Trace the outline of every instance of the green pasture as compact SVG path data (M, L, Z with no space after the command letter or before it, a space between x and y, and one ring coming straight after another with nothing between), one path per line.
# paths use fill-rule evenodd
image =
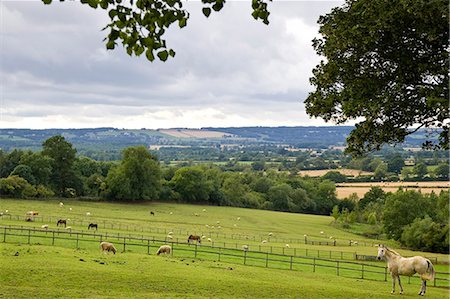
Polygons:
M0 212L8 212L0 218L0 226L12 227L5 237L0 229L0 268L3 272L0 276L0 298L45 297L83 297L96 298L123 297L236 298L384 298L389 296L390 282L384 282L384 263L367 261L365 266L350 260L354 254L376 255L376 249L372 244L380 242L342 231L331 225L331 217L236 208L162 203L132 204L62 200L64 207L60 207L59 200L22 200L0 199ZM119 248L116 255L100 254L98 245L102 238L112 242ZM165 257L155 256L156 249L164 243L172 244L174 249L173 256ZM305 233L309 240L327 241L332 237L338 241L339 246L313 245L303 243ZM410 285L403 279L407 297L415 295L419 287L418 279L413 278ZM423 255L437 258L441 261L448 261L448 255L415 252L398 249L404 255ZM448 289L430 287L426 297L443 298L448 295ZM189 233L205 235L201 246L185 244ZM24 222L25 213L32 210L40 212L33 222ZM70 230L55 226L58 218L68 219ZM87 231L87 225L91 221L99 224L98 232ZM449 272L448 265L436 265L437 272ZM358 240L358 246L343 245L349 240ZM20 227L37 229L35 231L16 231ZM244 244L249 246L250 251L246 253L241 249ZM44 223L49 225L48 231L40 228ZM436 285L448 286L448 282L441 282ZM58 271L64 271L64 278L59 276ZM173 239L168 239L168 232L172 232ZM397 249L396 243L387 243ZM292 241L287 248L286 241ZM339 260L343 256L347 261ZM2 243L4 236L7 243Z

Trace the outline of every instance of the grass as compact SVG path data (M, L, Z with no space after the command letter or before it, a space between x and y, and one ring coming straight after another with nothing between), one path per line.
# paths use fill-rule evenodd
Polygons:
M98 240L94 242L80 241L77 249L75 240L56 240L55 246L51 246L51 239L32 239L33 245L25 245L28 237L8 237L7 243L0 243L0 298L55 297L122 298L126 297L141 298L296 298L390 298L390 282L366 280L361 280L354 270L341 270L340 276L336 275L334 263L323 261L323 265L312 272L311 260L294 258L293 271L289 271L289 257L271 256L269 262L270 269L265 267L265 253L249 253L245 266L239 250L223 250L219 262L216 248L208 248L209 243L204 241L204 250L209 252L199 252L195 260L190 248L183 244L185 250L175 249L174 257L158 257L153 254L159 244L152 244L151 255L147 255L147 248L137 241L136 246L127 246L127 250L114 255L103 255L99 253ZM74 231L85 231L90 221L99 223L99 234L109 233L164 238L168 231L174 231L174 237L185 243L188 233L209 234L219 247L224 242L240 248L244 244L250 245L251 250L276 251L283 248L286 239L303 240L304 233L311 239L328 240L331 235L339 241L358 240L361 244L367 241L367 246L315 246L294 242L283 251L290 255L295 248L300 255L308 250L310 255L314 255L316 250L323 257L339 258L339 251L362 254L376 255L376 248L369 244L380 241L360 237L332 226L330 217L235 208L160 203L144 204L126 204L85 202L74 200L64 200L64 207L60 209L58 200L43 201L0 199L0 212L8 209L10 214L24 216L28 210L39 211L39 221L30 223L3 216L0 220L0 225L28 226L40 228L43 223L48 223L51 229L56 229L56 218L67 218ZM430 287L427 294L428 298L443 298L448 295L448 289ZM418 280L411 280L411 286L403 281L407 296L416 296L419 287ZM448 260L448 255L444 255L397 250L406 255L420 254ZM448 272L448 265L436 265L437 271ZM268 244L261 244L261 238L270 240ZM394 248L398 248L394 242L388 242ZM154 211L156 215L151 217L149 211ZM385 263L372 263L383 267ZM360 265L350 266L359 269ZM119 243L118 250L123 251ZM269 232L274 234L269 238Z

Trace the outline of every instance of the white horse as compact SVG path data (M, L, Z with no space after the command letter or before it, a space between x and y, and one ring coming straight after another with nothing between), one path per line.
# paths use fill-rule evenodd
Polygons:
M382 259L387 261L389 270L391 274L392 278L392 293L396 292L395 291L395 281L397 278L400 289L400 294L404 293L403 292L403 288L400 279L400 275L411 276L418 272L422 280L421 288L418 294L422 296L426 293L426 280L433 280L435 275L435 271L433 265L430 260L420 256L417 256L406 258L403 257L395 251L383 245L379 245L377 259L380 260Z

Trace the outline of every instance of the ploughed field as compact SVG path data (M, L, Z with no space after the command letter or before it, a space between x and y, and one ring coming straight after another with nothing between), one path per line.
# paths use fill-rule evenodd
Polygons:
M99 203L64 200L62 208L58 201L15 200L0 199L0 265L0 298L47 298L51 297L116 298L331 298L391 298L389 274L385 282L385 263L370 260L370 256L376 255L376 245L379 241L361 237L330 226L331 217L234 208L159 203L147 204L129 204ZM448 298L448 280L437 280L437 287L429 287L426 296L430 298ZM448 259L448 255L397 250L404 255L421 254L437 260L436 271L448 272L448 265L440 264ZM403 279L406 297L416 297L420 286L418 279ZM99 247L100 239L116 244L117 254L101 254ZM162 244L172 245L174 251L168 256L155 256L156 250ZM200 245L186 244L189 234L204 236ZM58 219L66 219L71 229L55 226ZM32 222L25 221L27 211L38 211ZM98 231L86 230L90 222L98 224ZM369 256L367 261L355 260L356 256ZM249 251L243 251L242 245L248 245ZM397 249L395 242L386 242Z

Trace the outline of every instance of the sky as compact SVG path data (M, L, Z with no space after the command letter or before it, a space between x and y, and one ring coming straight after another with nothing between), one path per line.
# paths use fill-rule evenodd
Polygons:
M198 1L189 1L184 5L191 15L187 26L181 29L174 25L165 36L168 46L176 51L176 56L166 62L155 61L151 63L144 57L129 57L120 45L113 51L106 50L103 40L107 33L100 30L110 21L106 11L99 9L95 10L76 1L60 2L56 0L50 5L44 5L40 0L26 1L1 0L0 7L0 128L87 128L102 127L155 129L180 127L187 128L252 126L289 126L330 125L319 119L312 119L306 114L303 102L312 88L309 82L313 68L321 61L312 47L312 39L318 36L317 17L329 12L332 7L341 5L343 1L277 1L269 3L270 17L268 26L251 18L251 1L228 1L219 13L212 13L208 19L201 14L202 4Z

